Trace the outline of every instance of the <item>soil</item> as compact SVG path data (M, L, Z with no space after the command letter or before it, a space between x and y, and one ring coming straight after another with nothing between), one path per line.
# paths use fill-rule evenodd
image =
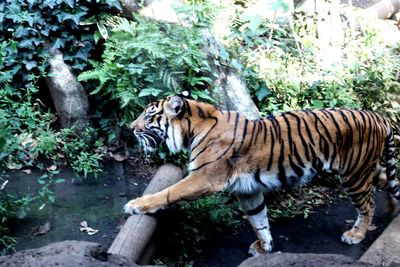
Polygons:
M373 223L377 226L376 230L370 231L365 239L360 244L351 246L341 242L340 237L342 233L350 228L352 223L348 220L356 220L356 212L351 203L347 200L338 199L328 206L322 206L318 208L305 219L302 215L294 218L270 220L271 230L274 241L274 252L307 253L328 254L339 254L347 256L353 259L359 259L361 256L381 233L391 221L391 217L384 212L386 200L384 192L377 192L375 196L376 204L376 210ZM188 248L198 252L189 262L196 267L212 267L237 266L243 261L249 257L247 250L251 243L255 241L256 237L249 224L245 221L237 231L218 231L215 229L209 229L197 247ZM169 246L159 246L154 258L158 258L168 251L161 251L160 247L164 248ZM168 262L168 266L182 266L182 265ZM169 247L170 252L176 248ZM159 222L161 227L163 227L163 223ZM159 239L161 243L166 241ZM186 224L191 225L189 220ZM174 221L173 217L168 219ZM163 229L163 231L168 231L168 229Z
M146 186L154 170L140 162L134 162L133 167L128 164L115 163L108 166L103 174L97 180L78 182L71 182L72 172L65 170L59 176L66 179L67 183L56 185L55 190L57 202L43 210L37 210L14 226L14 234L19 238L18 249L34 248L54 242L71 239L82 240L99 243L106 247L110 245L125 217L122 212L122 206L127 200L139 196ZM336 199L332 204L319 207L306 218L300 215L294 218L270 220L271 230L275 246L273 252L339 254L348 256L354 259L358 259L382 232L392 219L384 211L386 200L382 192L377 192L375 197L377 206L374 221L378 229L369 232L365 240L358 245L350 246L340 242L340 237L343 232L350 228L349 220L356 219L356 211L348 200ZM196 245L185 248L191 255L182 261L182 257L175 259L168 259L168 266L183 266L181 262L190 262L194 266L200 267L223 266L236 266L249 257L247 250L256 237L246 219L239 218L242 222L238 229L217 229L212 226L207 227L205 232L197 233ZM166 244L162 234L171 232L171 225L181 223L191 226L190 220L179 222L173 211L166 209L159 218L159 226L156 234L156 252L154 258L163 260L162 255L185 253L182 247ZM15 188L8 189L27 191L26 187L34 191L38 174L27 175L17 171L12 177ZM100 230L98 234L91 236L79 231L79 223L86 219L90 227ZM47 221L51 222L50 231L40 236L32 236L32 229L37 226L42 225ZM177 234L174 239L184 239L188 237ZM31 183L27 183L28 177Z

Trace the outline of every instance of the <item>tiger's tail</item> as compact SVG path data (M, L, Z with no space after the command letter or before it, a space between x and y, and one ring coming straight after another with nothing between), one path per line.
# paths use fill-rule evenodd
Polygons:
M389 188L390 193L398 200L400 200L400 187L399 182L396 178L396 171L395 150L394 135L392 127L388 127L389 132L386 138L385 145L385 160L386 170L387 184Z

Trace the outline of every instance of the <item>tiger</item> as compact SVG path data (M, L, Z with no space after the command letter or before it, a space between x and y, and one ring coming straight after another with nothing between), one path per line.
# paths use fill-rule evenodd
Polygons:
M386 183L390 204L395 208L400 198L399 180L395 176L395 149L393 128L383 116L370 111L334 108L329 109L290 111L260 119L250 120L235 111L223 110L213 105L176 95L161 99L148 105L138 118L131 123L130 127L147 153L153 151L164 141L171 153L177 153L185 146L190 153L186 177L177 183L157 193L143 196L129 201L124 205L124 211L129 214L140 214L153 213L173 203L192 200L221 191L229 192L237 199L258 238L249 248L249 253L253 255L272 252L273 244L267 213L267 207L264 194L282 188L289 188L304 185L317 175L327 171L339 174L342 186L357 211L357 217L352 228L342 234L341 241L348 244L357 244L364 239L372 221L375 206L372 196L379 181Z

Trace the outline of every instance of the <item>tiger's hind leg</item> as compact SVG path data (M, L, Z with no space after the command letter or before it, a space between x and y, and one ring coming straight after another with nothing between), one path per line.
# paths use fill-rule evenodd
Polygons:
M264 196L260 191L258 193L242 195L237 195L241 208L245 213L253 229L256 233L259 239L251 245L249 249L249 254L254 255L268 253L272 251L273 246L273 242L272 238L269 227L270 228L267 215L267 208L265 203Z
M389 213L390 213L391 216L396 216L400 209L399 203L399 200L396 199L395 196L386 190L385 189L386 196L388 201L386 207L385 211ZM387 186L387 173L386 168L385 168L378 164L376 179L376 182L378 186L382 188L386 188Z
M351 229L343 233L341 240L343 242L351 245L353 244L357 244L363 240L371 224L373 217L375 206L373 198L373 194L375 190L372 177L376 174L372 173L367 176L369 177L359 179L352 187L346 187L344 188L347 192L353 204L356 208L358 215L356 221ZM346 183L344 181L344 186Z

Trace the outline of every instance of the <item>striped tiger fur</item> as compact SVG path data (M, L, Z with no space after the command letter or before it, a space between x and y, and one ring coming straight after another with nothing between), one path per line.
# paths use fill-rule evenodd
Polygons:
M400 197L399 182L395 177L395 152L393 131L387 120L374 112L343 109L333 109L294 111L257 120L249 120L236 112L221 110L212 105L187 99L179 96L174 96L151 103L130 126L146 151L152 151L164 140L171 152L178 152L185 145L190 152L189 173L182 181L156 194L148 195L129 201L124 208L126 213L149 213L181 200L191 200L220 191L225 190L236 195L259 239L251 245L249 252L254 254L272 251L272 240L263 193L284 187L291 187L305 184L314 176L322 171L335 172L340 175L343 187L357 210L358 216L352 228L341 235L341 241L350 244L355 244L363 240L372 220L374 210L373 191L378 180L385 180L391 195L391 201L395 204ZM383 156L384 165L380 166L380 160Z

